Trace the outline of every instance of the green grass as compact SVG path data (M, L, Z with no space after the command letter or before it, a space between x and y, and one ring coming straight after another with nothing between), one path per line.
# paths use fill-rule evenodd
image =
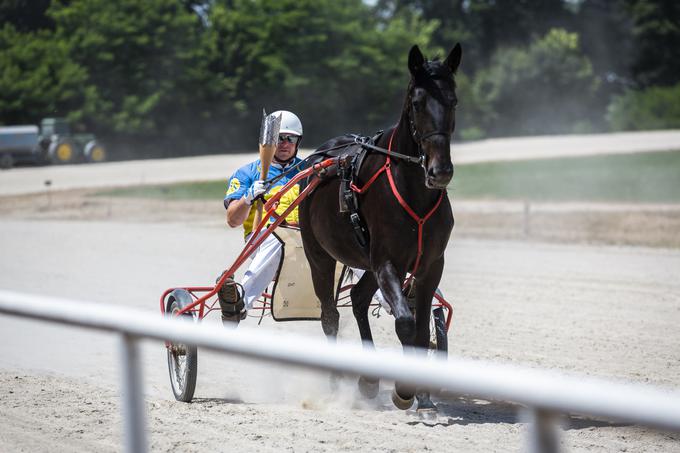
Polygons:
M551 201L591 201L680 203L680 150L672 152L644 153L625 155L614 155L474 164L457 166L454 177L449 190L454 199L477 199Z
M449 190L454 199L475 199L553 201L598 201L676 203L680 202L680 151L672 152L646 153L627 155L614 155L458 165ZM226 181L207 182L137 187L101 192L96 195L174 199L206 199L219 200L223 198L226 187Z
M151 186L138 186L97 192L95 196L106 196L127 197L140 198L179 199L187 200L191 199L220 200L224 198L226 187L226 181L210 181L204 182L183 183Z

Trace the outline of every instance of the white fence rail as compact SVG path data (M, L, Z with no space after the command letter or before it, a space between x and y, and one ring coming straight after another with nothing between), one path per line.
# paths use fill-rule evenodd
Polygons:
M5 291L0 291L0 313L114 332L121 335L123 382L122 394L126 450L132 452L146 451L146 440L141 373L137 349L138 339L149 338L191 344L204 348L269 361L296 365L315 369L379 377L488 400L503 400L526 406L534 423L529 431L529 448L533 451L556 451L559 443L553 433L553 415L561 413L573 413L638 424L671 431L680 431L680 392L587 377L570 376L541 370L452 358L447 361L426 359L416 355L403 355L398 352L365 350L357 346L310 341L306 338L270 333L264 330L257 332L222 328L217 325L199 325L181 320L164 318L151 312Z

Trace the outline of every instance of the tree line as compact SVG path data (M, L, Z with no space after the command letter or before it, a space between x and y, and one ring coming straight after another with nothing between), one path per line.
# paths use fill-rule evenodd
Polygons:
M525 0L517 3L488 0L147 0L0 0L0 124L36 124L44 116L65 116L78 128L94 131L122 157L198 154L255 148L262 108L293 110L304 120L305 146L314 147L330 137L348 132L367 134L396 122L408 81L406 62L408 48L417 43L427 56L444 56L457 41L463 45L463 61L457 78L459 101L456 133L459 139L531 134L596 132L614 130L680 127L680 3L669 0Z

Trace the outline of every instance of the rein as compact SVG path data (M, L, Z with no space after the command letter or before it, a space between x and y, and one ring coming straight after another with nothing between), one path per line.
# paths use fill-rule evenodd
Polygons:
M368 189L384 171L386 174L393 194L401 206L418 225L418 247L416 261L408 279L403 286L405 288L410 284L419 266L423 251L423 226L436 211L440 205L444 195L444 190L440 190L440 196L432 209L424 217L419 217L400 194L393 177L391 169L390 156L393 155L405 156L405 155L392 151L392 144L396 129L396 127L391 134L387 150L385 150L387 155L385 164L379 168L373 176L360 188L353 183L349 186L352 190L360 194L365 193Z
M391 150L391 144L392 136L390 139L390 143L387 149L379 147L368 142L366 138L357 136L355 138L355 143L360 145L365 148L387 155L388 157L392 156L406 161L410 163L418 164L422 166L424 163L425 157L423 153L419 157L415 157L396 152ZM428 135L434 135L433 133Z
M390 156L404 160L410 163L418 164L424 166L425 157L423 153L419 157L415 157L403 154L376 146L368 142L369 138L356 135L354 137L354 142L350 142L335 146L324 150L324 152L331 151L351 146L351 145L356 144L368 149ZM288 174L305 165L307 161L316 157L313 153L293 166L287 169L280 174L265 181L266 186L270 186L282 179ZM435 133L427 135L435 135Z

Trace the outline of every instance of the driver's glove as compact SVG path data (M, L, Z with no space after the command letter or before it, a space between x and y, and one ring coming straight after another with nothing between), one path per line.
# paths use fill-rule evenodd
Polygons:
M255 199L256 199L265 193L266 189L264 181L256 180L252 186L247 190L244 198L246 203L249 205L252 205Z

